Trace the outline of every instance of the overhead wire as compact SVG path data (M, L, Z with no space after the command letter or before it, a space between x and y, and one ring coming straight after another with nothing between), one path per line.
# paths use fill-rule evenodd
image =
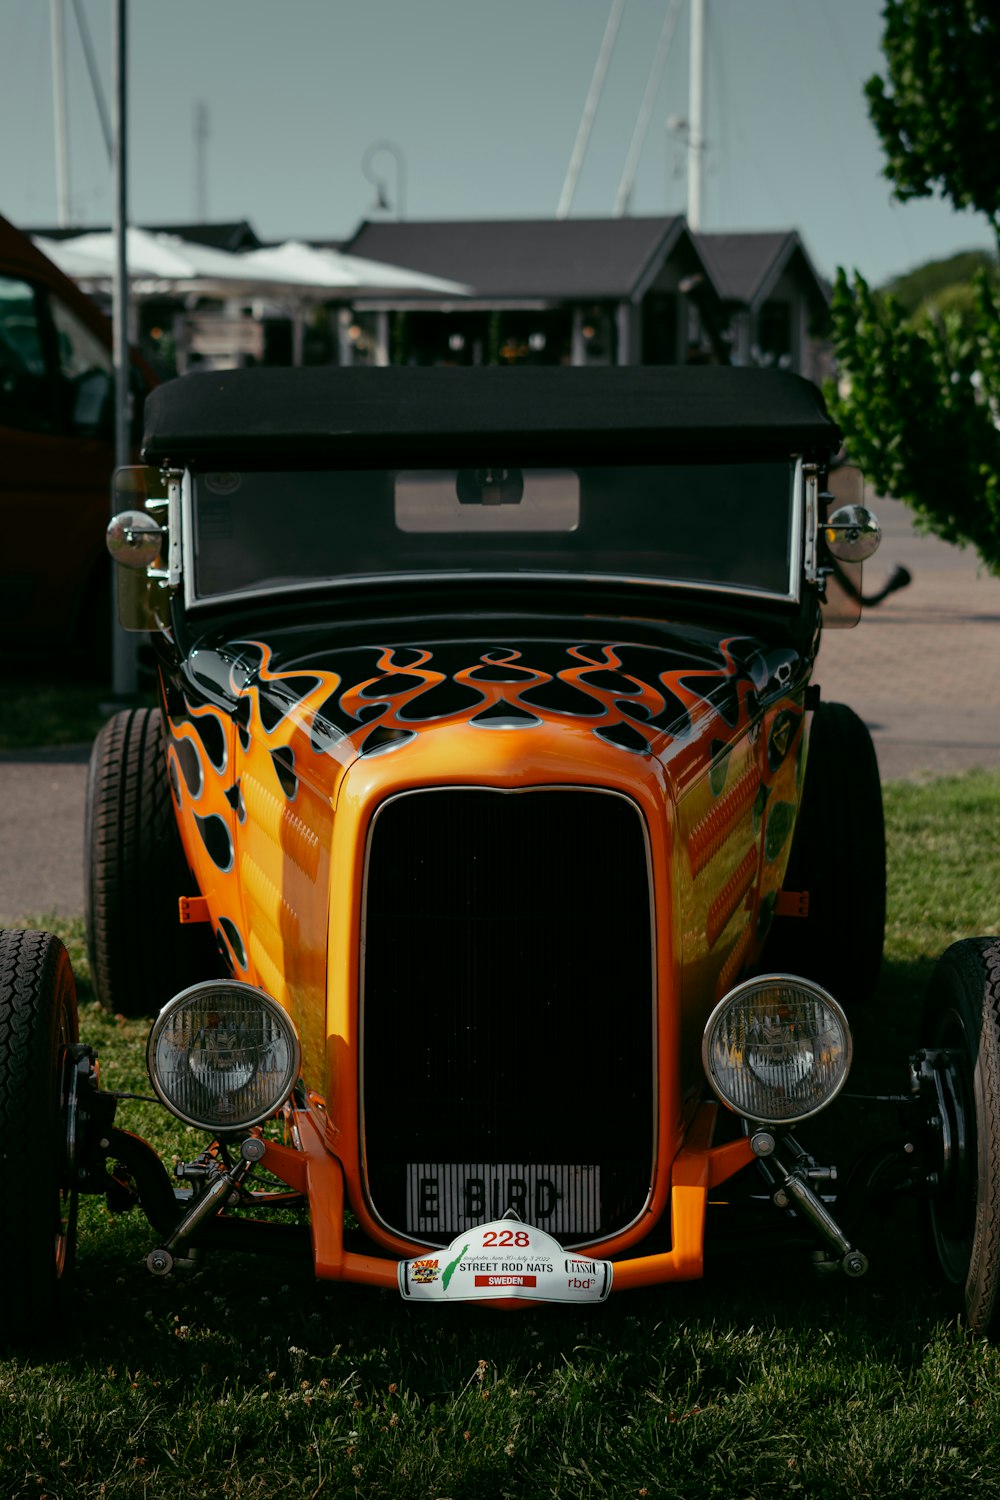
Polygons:
M610 61L624 8L625 0L612 0L604 35L578 129L569 166L556 213L558 220L568 216L585 155L594 118L599 103L604 81Z
M91 34L81 0L72 0L78 30L104 139L109 162L111 161L113 148L111 119L103 88Z
M645 141L680 10L681 0L669 0L658 43L641 103L614 204L613 215L619 217L627 214L639 160Z

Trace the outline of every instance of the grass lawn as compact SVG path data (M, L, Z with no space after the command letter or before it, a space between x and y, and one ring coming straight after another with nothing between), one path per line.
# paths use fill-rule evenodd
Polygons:
M68 672L60 679L30 663L3 660L0 664L4 685L4 709L0 724L0 752L72 745L89 745L115 708L110 682L97 677ZM136 701L153 704L156 698L147 672L140 673L140 691Z
M33 672L10 670L6 675L5 707L0 730L0 750L7 751L39 747L90 743L109 716L103 706L111 696L109 686L73 678L39 680Z
M45 1357L0 1361L0 1495L53 1500L348 1496L430 1500L491 1500L495 1497L805 1497L988 1496L1000 1489L1000 1353L949 1321L947 1307L923 1271L915 1208L867 1217L855 1235L872 1266L862 1282L814 1281L804 1252L747 1250L725 1243L704 1282L613 1297L603 1308L496 1313L480 1307L412 1308L392 1294L314 1283L306 1265L217 1255L192 1272L157 1281L143 1265L156 1236L137 1215L111 1220L101 1202L82 1204L76 1300L64 1342ZM886 787L890 869L886 964L876 1005L858 1027L855 1077L863 1085L901 1089L919 998L938 953L957 937L1000 931L1000 774L974 774L921 786L899 783ZM106 1087L145 1090L144 1026L99 1012L89 991L79 923L59 924L79 977L82 1035L99 1048ZM204 1138L174 1126L149 1104L122 1104L118 1123L152 1138L165 1152L193 1155ZM850 1135L852 1101L838 1101L831 1134Z

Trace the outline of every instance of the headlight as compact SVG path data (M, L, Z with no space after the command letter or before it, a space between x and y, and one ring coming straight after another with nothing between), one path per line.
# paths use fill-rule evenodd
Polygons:
M711 1014L705 1029L702 1046L703 1065L713 1089L728 1107L751 1120L776 1124L790 1124L811 1116L830 1103L843 1086L851 1061L852 1041L846 1017L838 1002L818 985L797 976L773 974L749 980L729 992Z
M300 1050L296 1031L288 1015L271 997L247 984L221 981L196 985L178 994L163 1008L153 1025L147 1048L147 1064L152 1085L164 1105L184 1123L215 1132L243 1129L264 1121L286 1102L299 1076Z

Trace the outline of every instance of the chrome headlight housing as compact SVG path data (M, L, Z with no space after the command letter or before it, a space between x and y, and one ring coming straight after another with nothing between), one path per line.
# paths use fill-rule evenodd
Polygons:
M731 990L713 1010L703 1034L702 1058L707 1078L719 1098L732 1110L750 1120L773 1124L792 1124L816 1114L834 1099L847 1079L852 1053L851 1032L843 1009L831 995L814 982L792 975L769 974L746 981Z
M298 1081L301 1048L293 1023L281 1006L264 992L238 981L211 981L182 991L164 1006L153 1025L147 1047L147 1064L152 1086L165 1107L185 1123L214 1133L240 1130L261 1123L283 1106Z

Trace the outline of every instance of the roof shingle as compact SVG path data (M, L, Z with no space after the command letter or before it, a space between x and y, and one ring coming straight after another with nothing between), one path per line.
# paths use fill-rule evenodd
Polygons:
M627 298L633 296L653 267L657 269L679 237L688 235L682 217L601 218L595 219L436 221L365 221L343 248L349 254L401 265L463 283L482 296L501 298L533 297L572 300L583 298Z

